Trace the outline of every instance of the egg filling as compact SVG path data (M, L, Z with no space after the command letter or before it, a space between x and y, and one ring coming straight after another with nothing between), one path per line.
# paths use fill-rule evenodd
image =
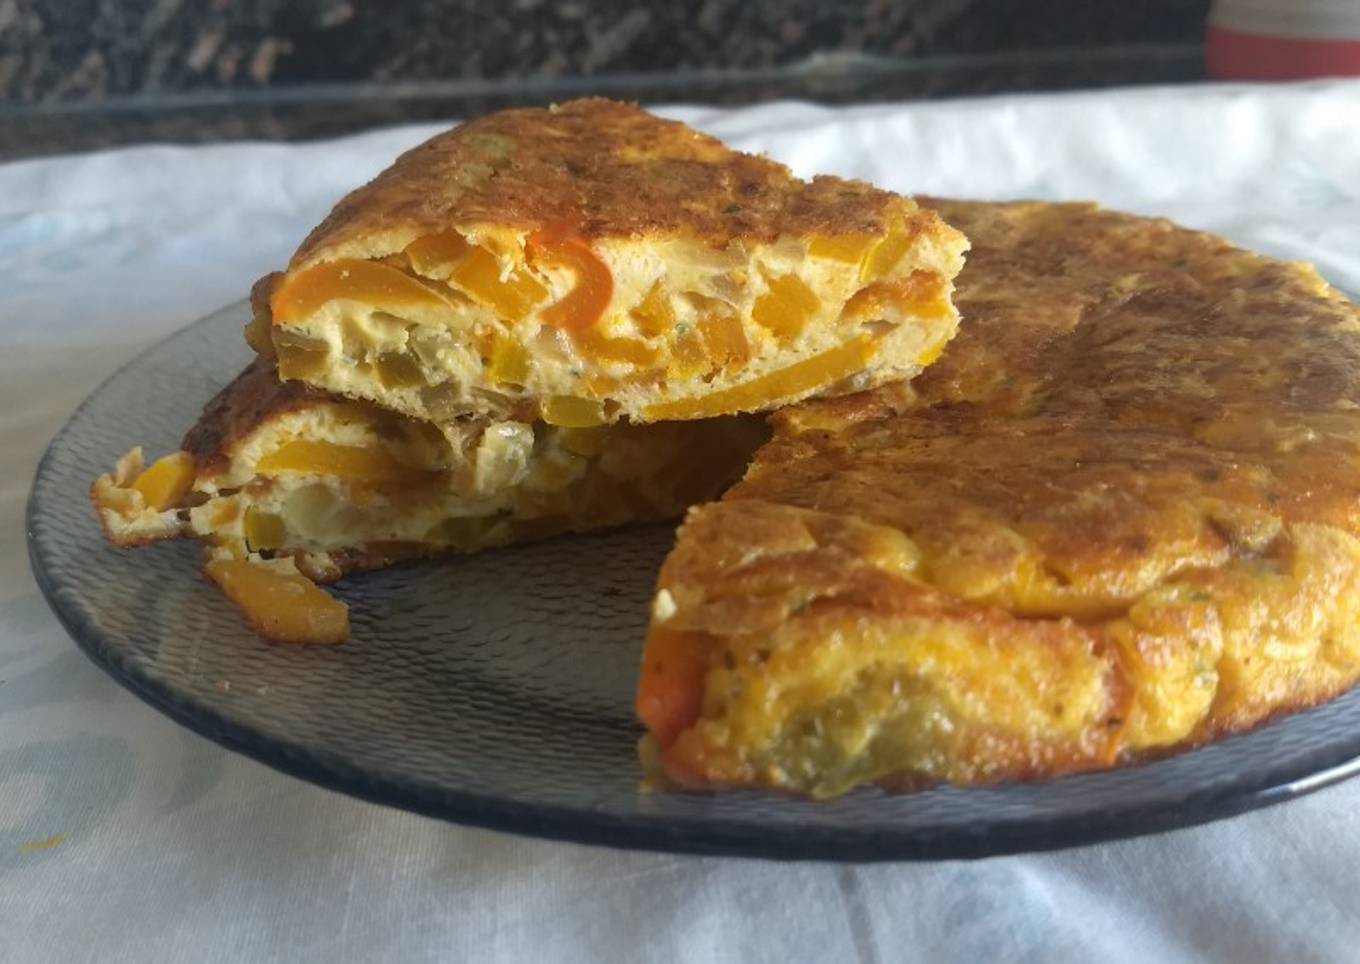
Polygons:
M306 405L273 413L217 457L176 452L147 466L137 448L93 484L93 499L111 541L123 546L177 537L197 537L209 547L207 573L267 637L286 642L337 643L349 633L341 605L311 584L407 559L452 552L466 552L561 534L677 518L687 506L714 498L735 480L768 433L759 417L743 416L652 425L577 426L467 418L440 428L353 401L312 398Z
M721 248L675 238L647 245L588 239L565 229L522 233L473 228L417 237L386 258L326 260L282 275L257 304L257 326L267 330L283 376L439 423L476 412L576 428L608 424L626 415L632 421L704 418L780 405L820 391L850 391L913 375L932 360L955 331L957 317L949 299L961 256L956 250L918 246L901 223L877 234L777 238L773 243L734 241Z

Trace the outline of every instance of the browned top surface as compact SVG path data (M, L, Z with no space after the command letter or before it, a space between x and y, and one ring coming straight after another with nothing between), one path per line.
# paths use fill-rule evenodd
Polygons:
M801 182L782 165L765 158L736 152L680 123L657 118L632 105L587 98L554 107L510 110L491 114L437 136L406 153L371 182L346 196L297 250L293 268L370 235L393 230L430 234L457 225L490 223L528 231L545 225L573 227L589 237L638 237L682 234L721 245L736 237L770 239L780 234L878 232L893 213L908 221L908 231L945 231L938 218L900 197L859 182L827 177Z
M972 254L957 286L962 329L943 355L912 387L793 407L776 416L778 433L728 500L761 499L886 523L913 535L933 561L934 580L966 597L989 599L1025 611L1084 616L1116 609L1172 573L1266 550L1283 525L1323 521L1360 535L1360 313L1308 268L1247 253L1216 237L1087 205L928 202L972 239Z
M692 512L660 576L674 609L652 638L660 652L677 633L724 640L726 665L746 675L712 705L730 708L683 733L666 751L666 766L689 780L798 786L792 770L767 767L785 731L774 700L740 702L744 692L821 693L810 681L837 660L901 658L903 649L874 649L886 638L925 653L948 633L956 656L976 631L990 654L962 684L955 667L923 657L913 670L980 729L930 744L936 756L898 761L939 778L968 782L1103 766L1156 748L1200 742L1333 695L1360 679L1360 314L1309 267L1252 255L1211 236L1086 205L996 204L928 201L970 237L973 252L957 283L961 333L915 384L792 407L774 415L775 435L723 501ZM1079 727L1061 721L1071 703L1057 695L1099 666L1100 698L1084 704ZM995 722L1022 704L1050 708L1052 716L1012 731ZM774 683L760 674L765 658L788 668ZM753 638L766 648L747 661L735 651ZM869 764L851 781L882 775ZM977 695L996 683L999 703Z

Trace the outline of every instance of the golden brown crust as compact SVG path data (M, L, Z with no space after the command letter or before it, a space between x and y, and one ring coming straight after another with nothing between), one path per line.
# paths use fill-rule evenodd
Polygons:
M1238 410L1247 415L1349 411L1360 397L1360 351L1355 307L1306 264L1279 261L1239 249L1220 237L1181 228L1169 221L1104 211L1092 205L1004 204L925 201L967 233L978 236L959 289L960 308L972 322L917 386L925 402L970 404L998 414L1098 412L1112 420L1186 431Z
M182 526L174 513L160 510L147 504L145 497L135 484L146 468L142 447L135 447L117 459L111 472L103 474L94 480L88 492L91 503L105 536L112 544L124 548L135 548L182 535Z
M275 290L285 277L282 272L272 272L257 280L252 286L249 301L251 317L244 330L245 341L258 354L265 357L274 357L276 353L272 338L272 328L273 324L270 301Z
M526 491L514 510L506 509L487 516L485 530L460 533L461 542L442 548L417 542L377 541L334 542L330 548L270 550L274 558L289 557L311 580L327 584L351 573L383 568L401 561L640 523L675 520L690 504L715 498L740 475L752 451L770 436L760 417L734 417L651 426L617 425L596 430L598 438L579 438L570 443L591 456L588 469L561 491ZM423 443L405 454L426 473L437 473L476 454L455 457L442 446L475 448L488 423L472 418L459 423L466 432L455 439L439 435L430 425L407 419L367 403L333 396L295 382L279 382L273 359L257 358L209 402L180 445L194 460L196 496L178 507L184 509L219 491L230 499L240 486L267 498L269 487L261 487L250 466L259 457L261 432L306 433L324 413L339 417L339 425L364 425L392 444L417 439ZM106 510L100 517L112 542L130 546L177 536L199 536L213 546L229 545L244 552L238 511L230 511L220 524L201 514L191 526L185 522L146 537L126 525L111 530ZM96 482L91 495L99 509L102 488L116 487L120 507L133 498L126 490L142 467L139 449L121 461L115 473ZM566 457L535 449L535 465ZM285 427L279 424L296 413L304 418ZM441 477L454 492L464 483ZM135 455L135 467L123 465Z
M278 416L329 399L327 395L299 382L283 382L278 379L276 362L272 358L257 357L252 363L206 404L200 417L185 435L180 447L192 454L199 477L217 474L228 466L234 446L268 421Z
M551 107L502 111L464 124L408 151L370 183L349 194L306 239L290 263L292 269L345 254L349 247L374 235L393 233L410 239L460 226L488 223L529 231L544 227L568 227L589 238L636 238L679 234L720 246L738 237L769 241L782 234L881 232L890 217L903 217L907 236L948 231L937 216L896 195L860 182L826 176L802 183L785 166L762 157L736 152L680 123L657 118L632 105L601 99L582 99Z
M1330 697L1360 680L1360 313L1306 266L1271 261L1211 236L1086 205L932 203L974 243L955 296L964 322L954 343L909 389L799 405L775 416L776 435L724 501L693 513L659 581L669 595L667 631L711 633L731 656L748 636L799 668L777 682L751 668L745 686L806 687L830 639L853 649L874 646L953 721L949 738L935 734L934 755L904 756L912 776L967 782L1052 775L1197 744ZM960 653L980 618L996 651L986 684L1008 680L1010 705L1073 705L1051 695L1076 679L1098 679L1079 720L997 724L1002 707L970 705L957 677L911 655L945 638ZM693 783L761 784L836 793L844 784L804 784L759 753L736 761L716 720L736 717L730 708L697 722L666 758ZM1042 625L1085 638L1072 662L1033 673L1034 630ZM902 775L873 768L841 778L854 782Z
M107 484L102 481L108 476L101 476L92 482L87 494L101 529L107 541L118 548L142 548L167 539L178 537L179 533L174 531L158 532L136 531L118 523L116 514L110 513L104 490Z

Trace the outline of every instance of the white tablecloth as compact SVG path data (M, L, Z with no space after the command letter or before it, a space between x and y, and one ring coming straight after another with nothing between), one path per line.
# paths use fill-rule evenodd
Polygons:
M1098 961L1360 959L1360 780L1282 806L1197 829L1059 853L929 865L829 866L614 852L458 828L325 792L228 753L157 715L104 676L70 642L49 613L29 574L21 525L27 489L42 448L81 398L125 360L193 318L243 296L255 277L280 264L337 197L433 130L421 126L302 146L145 147L0 165L0 792L0 961L328 961L519 960L550 961L1023 960ZM1215 230L1271 254L1309 258L1352 296L1360 291L1360 83L1271 88L1197 87L840 109L785 104L738 111L680 110L674 112L744 148L765 151L798 170L862 176L901 191L980 197L1089 198Z

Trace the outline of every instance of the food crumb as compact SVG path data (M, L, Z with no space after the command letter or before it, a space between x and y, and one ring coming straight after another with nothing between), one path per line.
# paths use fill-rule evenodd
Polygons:
M64 842L66 834L56 834L44 840L34 841L23 844L20 848L21 852L32 852L50 849L55 847Z
M652 611L654 619L659 622L666 622L676 613L678 608L672 596L667 589L663 588L656 593L653 603Z

